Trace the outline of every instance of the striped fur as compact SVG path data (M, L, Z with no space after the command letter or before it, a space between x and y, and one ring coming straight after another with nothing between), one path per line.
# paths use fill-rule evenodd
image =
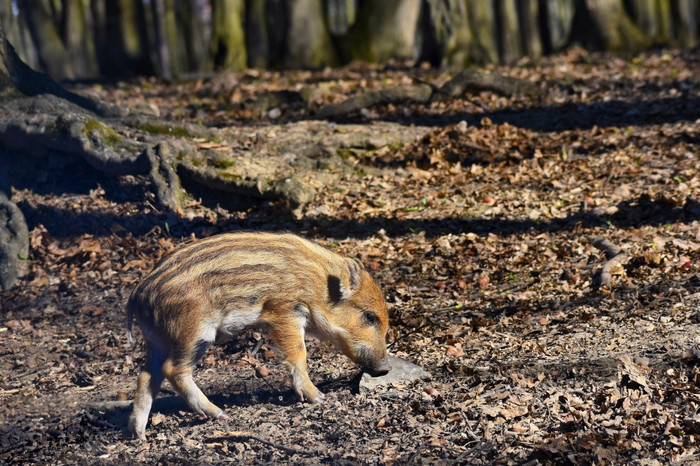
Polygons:
M388 315L381 290L357 261L341 257L317 244L291 234L251 233L232 233L208 238L186 246L166 256L134 290L127 303L127 331L130 341L132 321L135 317L143 331L147 346L146 361L139 376L129 428L136 437L143 437L153 398L165 377L195 412L212 417L225 417L223 411L208 400L192 380L192 367L210 343L226 341L243 328L254 325L264 325L283 356L297 394L313 403L322 401L323 395L310 380L306 368L305 334L309 334L333 343L354 361L375 372L385 372L388 368L385 339L388 327Z

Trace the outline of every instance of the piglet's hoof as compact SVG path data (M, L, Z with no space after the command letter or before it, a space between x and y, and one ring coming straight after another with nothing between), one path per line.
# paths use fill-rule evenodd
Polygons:
M299 394L299 399L302 403L306 399L310 404L314 404L312 405L323 403L325 399L325 394L319 391L316 395L312 396L306 396L306 398L303 394Z
M217 419L221 419L224 420L229 419L228 415L226 415L222 410L216 417Z

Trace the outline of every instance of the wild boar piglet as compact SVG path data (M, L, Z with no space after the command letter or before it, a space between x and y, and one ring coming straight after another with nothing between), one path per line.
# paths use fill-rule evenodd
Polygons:
M225 342L242 329L252 326L264 326L282 355L291 375L293 386L300 398L318 404L324 396L311 381L307 372L304 337L308 334L332 343L351 359L372 373L386 373L389 369L386 342L389 318L381 289L358 261L343 257L317 244L292 234L252 233L234 233L215 236L188 245L168 255L137 285L127 303L127 330L130 341L133 316L137 319L144 335L146 346L145 362L139 375L129 427L134 437L143 438L153 399L165 377L194 411L211 418L226 418L224 412L208 400L195 383L192 376L193 367L211 343Z

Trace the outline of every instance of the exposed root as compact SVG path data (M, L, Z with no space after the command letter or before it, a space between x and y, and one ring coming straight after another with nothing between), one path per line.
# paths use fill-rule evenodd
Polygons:
M479 72L469 69L464 69L441 87L437 88L425 83L415 86L406 87L400 86L368 91L351 97L340 103L327 106L323 108L317 113L316 118L324 119L344 116L372 106L391 103L396 104L408 102L421 103L460 96L466 93L477 93L483 91L493 92L500 95L509 96L519 94L535 94L535 90L530 83L496 73Z

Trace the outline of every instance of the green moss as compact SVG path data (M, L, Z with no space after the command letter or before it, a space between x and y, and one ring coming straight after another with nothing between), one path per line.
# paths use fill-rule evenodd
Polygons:
M348 148L344 148L340 147L342 148L338 148L336 152L339 157L345 160L347 160L355 157L357 153L353 150Z
M150 133L155 134L162 134L192 139L192 135L188 133L186 129L180 126L157 125L155 124L145 124L143 125L137 125L137 128Z
M388 145L389 150L392 151L396 151L400 149L404 146L404 143L402 141L398 141Z
M122 141L122 137L111 128L108 126L96 120L90 119L85 122L83 129L83 133L87 136L96 132L102 140L104 140L109 146L114 147Z
M233 173L229 173L223 172L225 173L218 173L217 176L222 179L233 181L240 181L242 178L242 176L238 174Z
M221 159L215 159L213 164L216 168L221 169L225 169L230 168L235 166L236 164L235 160L229 159L219 158Z

